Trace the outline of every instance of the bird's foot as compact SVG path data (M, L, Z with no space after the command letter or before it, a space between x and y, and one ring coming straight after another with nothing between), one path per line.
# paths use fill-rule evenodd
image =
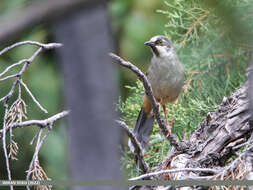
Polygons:
M167 124L167 128L168 132L166 136L166 138L170 137L171 133L171 126L168 126Z
M174 124L175 119L174 118L170 118L169 122L167 123L167 127L168 133L166 137L168 138L171 134L171 130Z

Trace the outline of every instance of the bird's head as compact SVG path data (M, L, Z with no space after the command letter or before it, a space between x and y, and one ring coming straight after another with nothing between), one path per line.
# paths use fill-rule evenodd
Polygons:
M173 50L172 44L168 38L164 36L160 35L152 37L149 41L145 42L144 44L149 46L151 47L153 52L155 56L160 57L169 56L171 52L172 48Z

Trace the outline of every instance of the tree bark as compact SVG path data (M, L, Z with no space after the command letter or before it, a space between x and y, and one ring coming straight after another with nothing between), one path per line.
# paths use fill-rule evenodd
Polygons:
M205 119L193 133L189 139L183 143L187 145L185 149L180 152L173 149L172 150L169 155L157 169L157 171L166 169L187 168L214 168L221 172L217 174L214 174L206 172L181 172L162 175L158 176L158 179L176 180L191 179L253 179L253 148L252 144L253 136L253 127L251 119L251 113L249 107L249 97L247 96L247 92L249 85L249 80L228 98L224 97L220 105L215 112L209 113ZM238 150L242 150L242 147L246 147L239 155ZM235 159L231 159L233 155L237 157ZM189 188L190 189L194 189L193 187Z

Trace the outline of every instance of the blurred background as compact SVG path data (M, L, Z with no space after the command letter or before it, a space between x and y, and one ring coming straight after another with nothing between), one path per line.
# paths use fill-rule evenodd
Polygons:
M133 63L145 72L152 54L148 48L143 45L150 37L160 34L166 35L172 40L181 61L185 66L187 73L186 88L180 97L177 105L168 107L170 115L175 121L173 131L181 140L185 134L189 136L208 112L215 110L224 96L229 96L236 89L245 82L245 71L250 57L253 4L251 0L219 1L208 1L204 4L199 0L182 0L166 1L148 0L144 1L124 0L50 0L39 1L33 0L1 0L0 9L0 43L1 49L18 41L29 40L38 41L43 43L56 42L63 43L64 47L56 51L46 51L38 57L25 74L23 79L39 101L48 110L49 114L42 113L24 92L23 97L28 106L28 119L44 119L65 109L71 109L71 115L57 122L50 134L39 155L41 164L50 178L59 180L70 179L119 179L124 176L130 177L138 174L134 165L133 157L128 150L120 147L127 141L112 121L119 116L130 126L134 125L142 101L143 89L142 85L136 81L136 76L127 70L116 66L108 56L108 52L115 52ZM37 131L36 126L14 131L15 140L19 145L18 161L11 161L12 174L14 179L24 179L35 147L28 144ZM156 127L157 133L150 138L152 146L146 156L147 161L153 168L164 159L170 148L169 144L163 140ZM36 48L28 45L14 49L0 58L0 72L9 65L32 55ZM0 97L4 96L8 91L13 81L0 83ZM1 159L0 170L0 179L7 179L4 160ZM0 115L4 114L1 106ZM62 186L54 189L64 189ZM83 186L75 189L85 189Z

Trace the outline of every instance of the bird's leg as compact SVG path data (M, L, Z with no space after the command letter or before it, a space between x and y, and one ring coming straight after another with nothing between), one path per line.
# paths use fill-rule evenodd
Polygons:
M168 131L167 137L170 136L171 132L171 127L172 129L171 125L169 125L167 112L166 107L165 105L162 105L165 117L167 127Z
M166 121L166 125L170 124L168 123L168 119L166 107L165 105L162 105L164 113L164 114Z

